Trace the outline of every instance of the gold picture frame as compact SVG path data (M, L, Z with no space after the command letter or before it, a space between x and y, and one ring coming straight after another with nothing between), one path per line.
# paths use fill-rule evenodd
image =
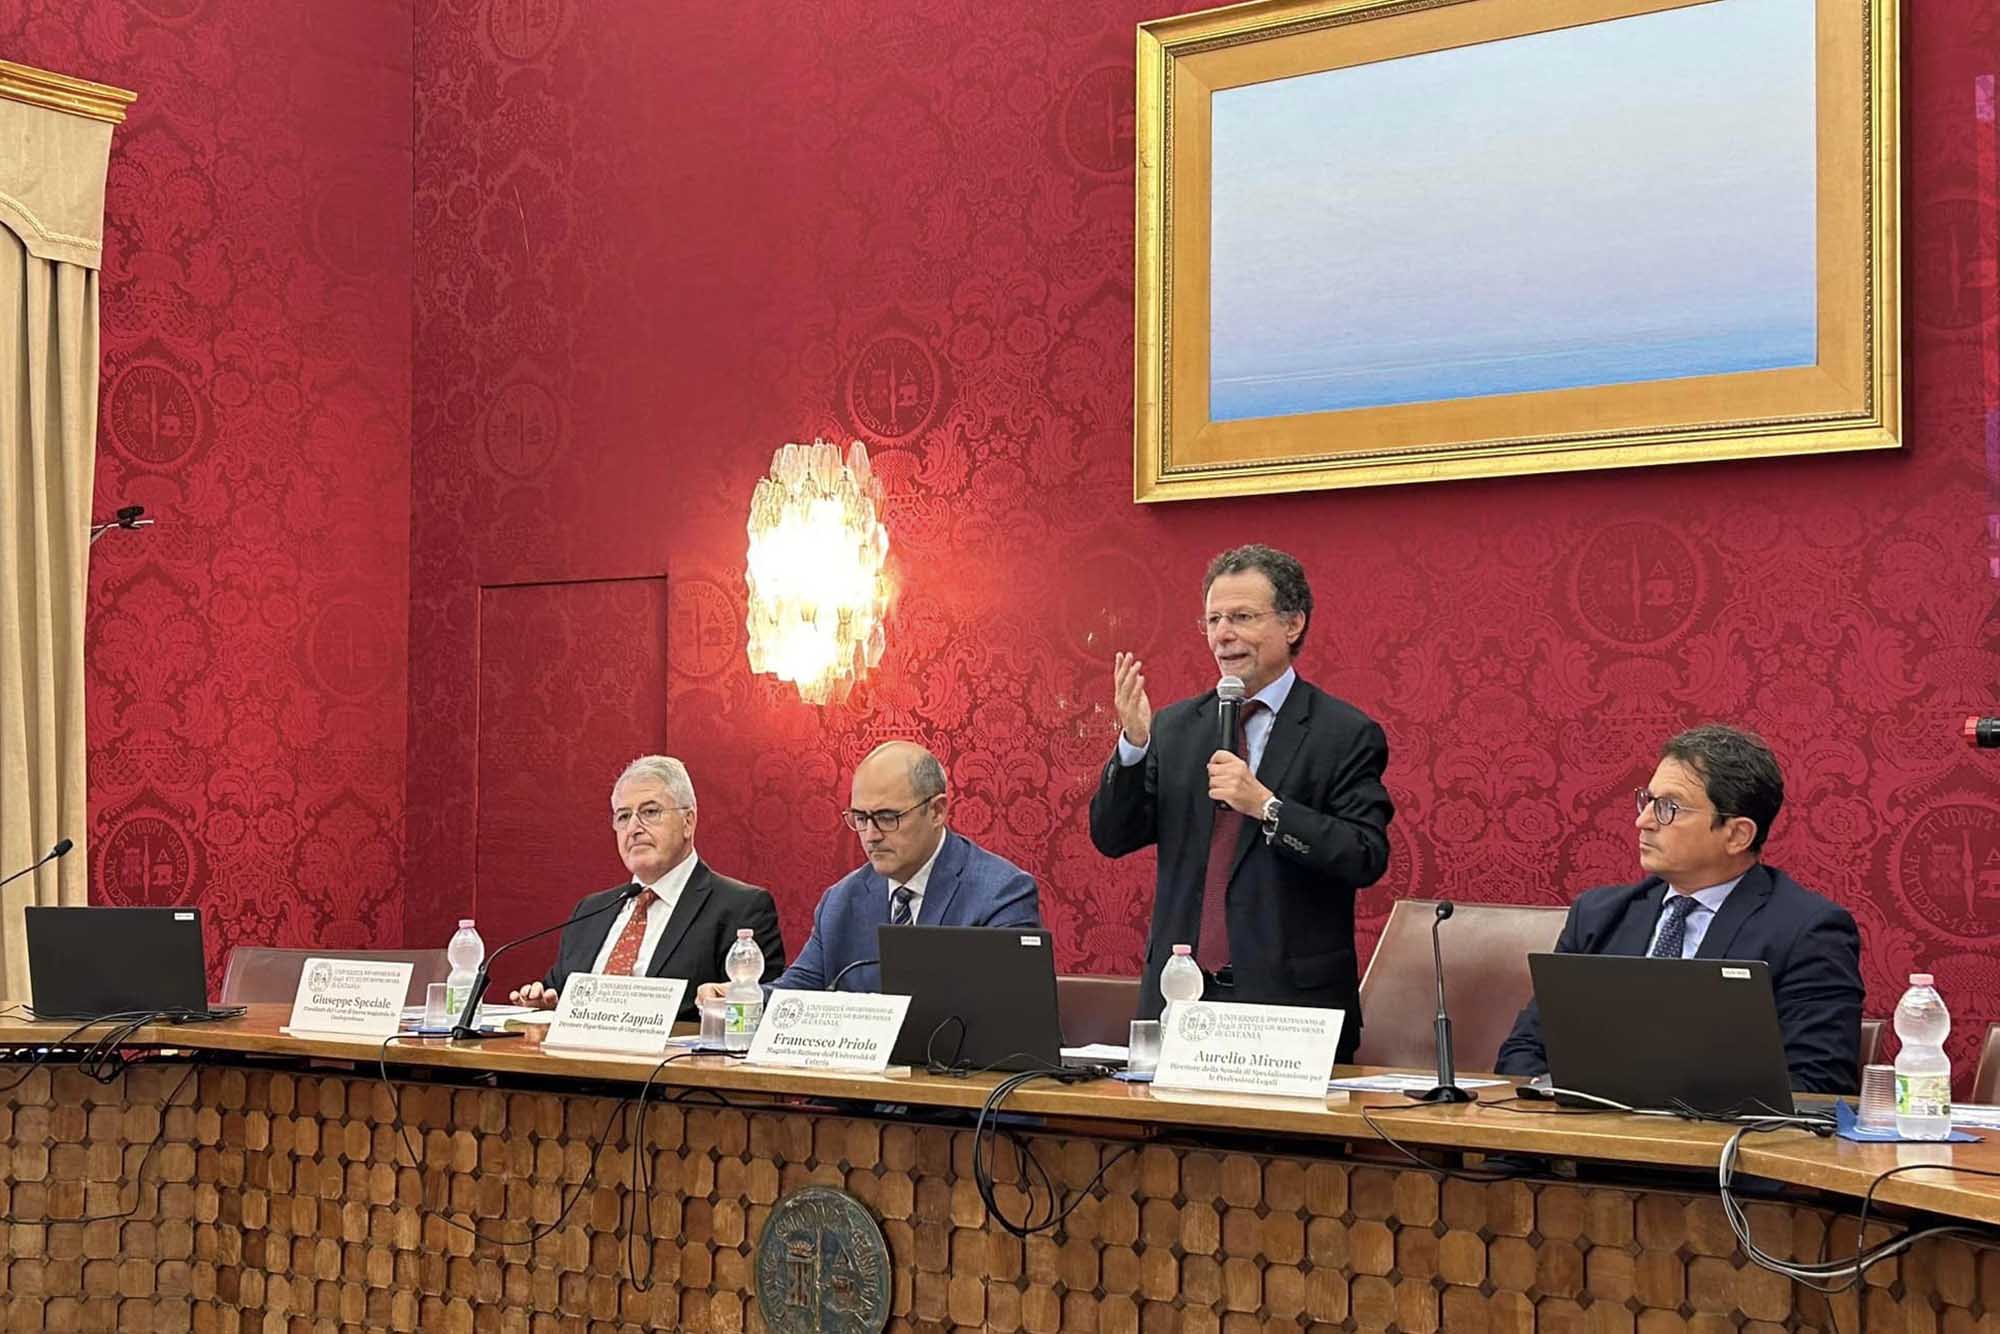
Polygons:
M1339 405L1331 390L1291 391L1285 410L1257 415L1255 393L1283 380L1334 383L1287 344L1281 373L1215 380L1211 309L1218 175L1234 183L1243 173L1213 160L1217 95L1237 89L1307 88L1305 76L1379 72L1409 56L1493 59L1631 31L1611 19L1704 25L1725 20L1730 0L1260 0L1141 24L1137 32L1137 159L1135 499L1142 502L1894 447L1901 445L1898 0L1798 0L1808 35L1792 55L1810 110L1795 110L1798 169L1813 187L1775 201L1808 244L1784 252L1804 268L1770 298L1808 312L1811 323L1787 325L1796 359L1767 368L1673 373L1673 366L1734 365L1676 352L1642 378L1606 379L1603 370L1565 386L1423 396L1450 380L1373 391L1384 401ZM1282 298L1288 274L1266 251L1227 260ZM1727 88L1669 109L1707 123L1733 115ZM1236 356L1259 332L1239 319L1230 363L1261 371L1253 351ZM1262 219L1255 202L1285 195L1224 184L1247 201L1226 216ZM1483 217L1465 218L1464 246L1496 245ZM1707 275L1683 267L1692 285L1720 285L1726 254ZM1213 387L1221 385L1235 415L1211 415ZM1265 124L1284 130L1298 119L1281 103ZM1261 123L1236 111L1240 96L1227 107L1231 126ZM1563 216L1563 199L1542 198L1543 216ZM1687 193L1721 199L1705 176ZM1348 357L1383 359L1358 338ZM1745 128L1755 138L1758 107L1744 107ZM1549 38L1539 46L1502 50L1519 38ZM1743 217L1716 215L1719 227L1745 227ZM1742 169L1717 157L1713 174Z

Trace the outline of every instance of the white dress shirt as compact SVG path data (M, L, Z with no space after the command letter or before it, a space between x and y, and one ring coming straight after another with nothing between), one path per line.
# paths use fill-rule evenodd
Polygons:
M698 856L691 848L688 855L647 888L657 897L647 917L640 949L633 965L632 976L647 976L655 951L668 921L698 862ZM620 936L644 896L634 895L615 915L592 967L591 972L602 972Z
M1246 749L1246 762L1253 776L1259 768L1276 717L1297 679L1295 670L1289 667L1278 678L1249 698L1259 701L1266 707L1253 711L1246 711L1242 724ZM1121 765L1130 766L1143 760L1149 747L1133 746L1120 730L1118 738L1118 754Z
M932 870L945 841L949 834L948 829L940 838L938 844L929 858L909 879L900 886L895 882L889 882L890 910L893 915L894 908L894 892L899 886L910 889L910 922L915 925L919 920L925 892Z
M1736 879L1693 892L1694 906L1687 911L1680 958L1687 959L1695 957L1708 928L1721 906L1740 881L1740 876ZM1665 906L1678 891L1670 888L1648 945L1648 956L1658 940L1667 920Z

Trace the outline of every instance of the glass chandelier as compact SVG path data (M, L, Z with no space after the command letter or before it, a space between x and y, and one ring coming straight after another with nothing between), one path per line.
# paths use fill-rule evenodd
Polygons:
M748 517L748 656L752 673L769 673L795 685L804 701L820 705L840 698L881 661L886 645L884 621L894 591L887 571L888 533L878 517L881 486L871 471L865 446L854 440L843 461L838 447L817 437L809 447L789 442L774 452L769 475L758 480Z

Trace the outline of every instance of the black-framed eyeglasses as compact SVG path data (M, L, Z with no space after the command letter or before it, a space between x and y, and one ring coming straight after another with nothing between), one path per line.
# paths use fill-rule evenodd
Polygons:
M935 795L920 800L911 806L899 811L884 810L866 811L851 808L841 811L841 819L849 828L858 832L872 824L878 831L886 833L895 831L904 817L937 799Z
M622 832L629 828L635 819L642 825L649 828L656 828L663 822L668 811L684 811L692 808L685 806L669 806L655 802L647 802L636 808L624 808L615 811L610 819L614 830Z
M1644 787L1635 790L1635 815L1644 812L1650 805L1655 819L1662 827L1671 825L1682 812L1696 813L1712 813L1711 808L1701 808L1684 805L1670 796L1656 796Z

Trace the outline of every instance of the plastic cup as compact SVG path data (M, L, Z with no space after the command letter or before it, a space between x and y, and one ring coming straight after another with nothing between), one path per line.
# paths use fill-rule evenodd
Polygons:
M1870 1064L1863 1069L1862 1082L1856 1119L1858 1127L1871 1130L1894 1130L1896 1126L1896 1083L1894 1066L1889 1064Z
M719 999L703 999L698 1002L699 1024L699 1042L705 1046L712 1044L718 1047L722 1046L725 1040L726 1016L726 1001Z
M423 1027L427 1029L438 1029L451 1025L455 1017L449 1014L448 995L448 984L441 982L432 982L426 988Z
M1162 1029L1160 1020L1131 1020L1128 1042L1127 1071L1136 1074L1150 1074L1156 1070L1161 1053Z

